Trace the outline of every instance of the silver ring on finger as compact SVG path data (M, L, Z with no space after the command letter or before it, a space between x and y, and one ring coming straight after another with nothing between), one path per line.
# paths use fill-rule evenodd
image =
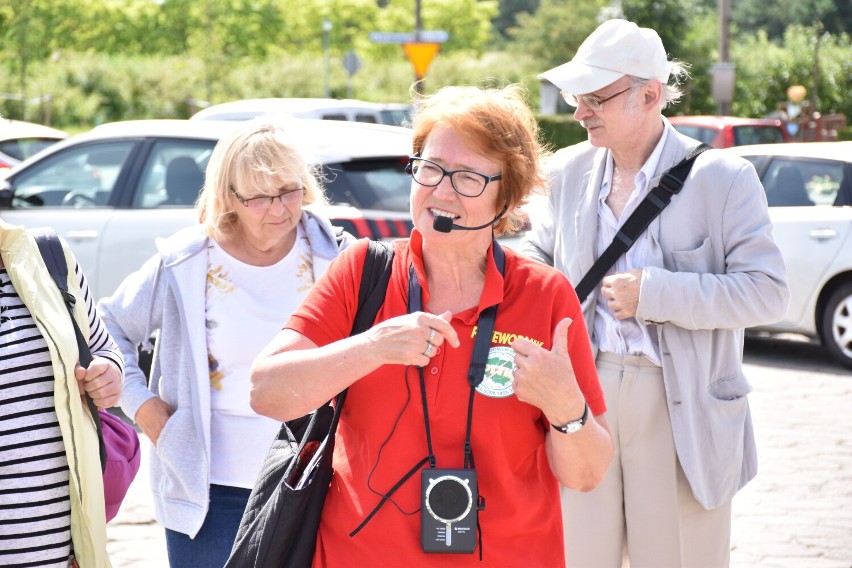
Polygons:
M434 328L430 328L429 338L428 336L427 343L433 344L432 343L436 335L436 331Z
M430 358L434 355L435 351L435 346L431 343L427 342L427 347L425 351L422 354L427 357Z

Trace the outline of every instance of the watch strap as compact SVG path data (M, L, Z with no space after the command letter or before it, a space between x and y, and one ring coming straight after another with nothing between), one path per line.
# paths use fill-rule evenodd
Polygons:
M577 433L587 422L589 414L589 409L588 404L585 404L582 416L578 419L570 421L565 424L560 426L555 424L550 424L554 429L562 433L567 434Z

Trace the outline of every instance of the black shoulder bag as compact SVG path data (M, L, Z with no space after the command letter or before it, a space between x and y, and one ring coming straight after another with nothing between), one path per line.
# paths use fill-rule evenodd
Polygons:
M680 192L696 158L711 147L702 143L691 151L683 160L665 172L657 186L653 188L622 226L611 243L576 286L575 291L581 303L586 299L618 259L625 253L659 213L669 204L673 196Z
M329 403L310 414L284 423L270 449L248 501L226 568L309 568L313 560L317 535L325 499L333 473L332 461L336 432L347 390L336 396L334 407ZM351 335L362 333L371 327L383 302L391 272L393 250L390 245L376 241L370 241L361 282L357 313Z

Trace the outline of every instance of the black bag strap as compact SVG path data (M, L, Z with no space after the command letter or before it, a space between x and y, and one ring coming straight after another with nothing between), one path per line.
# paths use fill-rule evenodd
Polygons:
M577 285L575 290L581 303L585 300L619 258L625 253L659 213L669 204L673 196L680 192L696 158L711 147L702 143L691 151L684 159L663 174L658 185L654 187L625 222L613 240Z
M74 330L79 352L80 365L85 368L89 366L93 359L90 349L74 316L73 309L76 303L76 298L69 292L67 283L68 273L68 268L63 248L58 236L51 227L33 229L29 231L34 238L47 268L62 296L70 317ZM102 427L97 407L91 397L86 393L86 402L95 424L98 437L100 461L103 473L106 465L106 450L103 438Z
M355 335L363 332L371 328L378 313L385 300L386 292L391 273L392 262L394 253L392 245L381 241L370 240L366 257L364 263L359 293L358 308L350 335ZM331 433L336 431L337 426L348 389L344 389L335 399L335 411L331 426Z

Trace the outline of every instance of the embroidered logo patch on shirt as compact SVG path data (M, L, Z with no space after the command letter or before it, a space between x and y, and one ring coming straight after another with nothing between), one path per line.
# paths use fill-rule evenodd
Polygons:
M504 398L513 395L513 375L515 368L514 361L515 351L510 347L490 347L485 368L483 381L476 387L477 392L483 395L494 398Z

